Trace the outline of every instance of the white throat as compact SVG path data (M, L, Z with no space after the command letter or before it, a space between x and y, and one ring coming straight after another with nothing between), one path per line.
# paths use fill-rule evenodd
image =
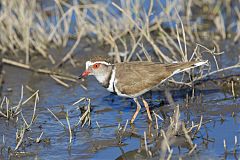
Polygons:
M103 75L95 75L96 79L101 83L104 83L107 79L107 74Z

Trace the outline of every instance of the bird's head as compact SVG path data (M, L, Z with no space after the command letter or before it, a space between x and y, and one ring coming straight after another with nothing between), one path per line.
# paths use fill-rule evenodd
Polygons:
M85 77L89 75L100 76L104 75L109 71L109 67L110 67L113 65L104 61L98 61L94 62L88 61L86 63L86 70L82 73L80 77L79 77L80 79Z
M86 62L86 70L79 76L79 80L80 79L87 77L89 75L94 75L96 78L100 83L106 83L104 82L108 80L109 76L111 76L112 68L113 68L113 64L110 63L110 62L102 60L91 60Z

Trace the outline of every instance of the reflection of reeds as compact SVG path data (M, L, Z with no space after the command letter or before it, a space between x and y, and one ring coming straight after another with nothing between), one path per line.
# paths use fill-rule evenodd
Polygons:
M187 156L192 155L197 148L197 144L194 144L194 139L199 137L197 136L203 123L203 118L202 116L198 124L194 124L194 122L190 123L184 121L180 119L180 113L179 106L175 106L173 111L172 116L166 119L162 120L159 115L154 112L155 118L156 118L156 122L155 126L160 126L158 129L158 127L152 128L152 123L148 123L148 132L144 132L143 136L137 135L139 134L135 132L134 125L131 125L131 129L127 129L128 120L124 126L118 125L116 134L116 138L119 144L123 144L126 137L133 137L141 139L141 144L136 154L140 153L144 153L147 158L154 157L158 157L161 159L171 159L173 154L175 155L178 153L174 153L174 148L178 147L179 148L185 148L189 150L184 154ZM160 125L158 123L158 119L162 121Z
M232 150L231 148L231 150L227 148L226 140L224 138L223 142L224 154L224 158L227 159L228 155L232 155L236 158L234 159L239 159L237 158L238 156L238 151L239 147L237 146L239 146L237 136L235 136L234 139L234 145Z
M179 106L175 106L175 108L173 114L168 121L166 118L162 123L166 125L165 127L161 127L161 129L157 128L156 127L156 132L154 135L152 134L154 140L150 141L150 145L147 144L147 139L145 131L144 134L144 148L140 148L142 151L142 149L146 150L147 155L150 156L154 156L159 155L161 160L162 159L171 159L173 153L173 148L176 147L181 147L181 144L182 145L189 149L187 155L191 155L195 149L196 149L197 145L193 143L193 141L198 133L202 125L202 116L198 125L193 123L189 125L180 119L180 115ZM156 126L159 126L158 121L156 121Z

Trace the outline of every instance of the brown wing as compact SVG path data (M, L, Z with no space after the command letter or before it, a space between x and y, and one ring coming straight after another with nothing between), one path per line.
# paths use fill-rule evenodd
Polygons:
M197 62L191 62L172 64L163 64L151 62L129 62L127 63L120 63L116 64L116 75L115 79L117 79L117 83L116 86L119 91L124 94L131 95L133 95L139 93L144 93L149 90L158 85L165 79L172 75L173 72L178 69L184 69L189 67Z

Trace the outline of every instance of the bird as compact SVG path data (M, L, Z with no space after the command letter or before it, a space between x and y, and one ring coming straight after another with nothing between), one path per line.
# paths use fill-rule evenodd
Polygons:
M174 75L202 65L207 63L207 61L193 61L165 64L159 62L139 61L122 62L118 63L113 63L108 59L100 56L96 56L86 62L86 70L78 77L81 79L91 75L95 76L99 83L105 88L109 91L119 96L133 98L137 106L136 110L131 119L129 123L134 123L135 120L141 108L139 101L138 103L138 98L145 93L151 90L160 85ZM146 109L149 121L152 121L151 115L148 103L142 97L142 101Z

